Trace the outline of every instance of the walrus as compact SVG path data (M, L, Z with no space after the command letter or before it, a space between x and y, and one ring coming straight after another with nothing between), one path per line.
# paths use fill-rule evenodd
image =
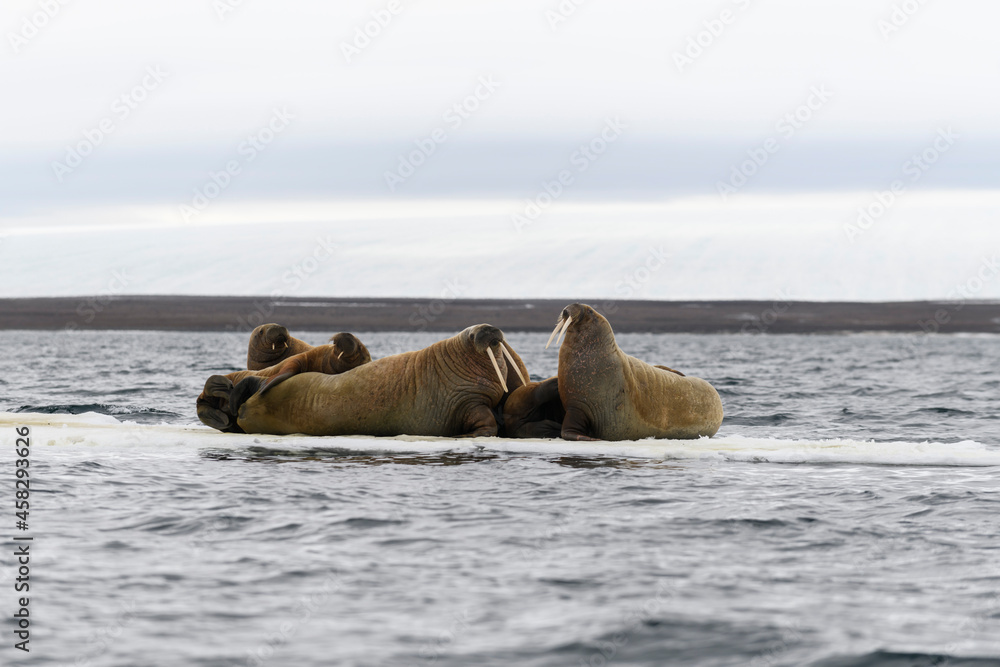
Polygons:
M723 406L718 392L707 382L698 378L685 376L670 368L653 366L626 354L618 347L610 323L590 306L576 303L564 308L546 347L558 333L560 339L565 336L559 351L558 372L558 391L566 411L560 437L570 440L634 440L651 437L683 439L715 435L723 421Z
M308 372L295 375L261 393L267 379L247 376L235 386L229 399L231 408L237 413L237 425L247 433L328 435L419 436L492 436L498 433L498 425L493 411L507 392L526 383L525 375L506 344L502 330L487 324L479 324L423 349L382 358L337 375L325 375Z
M512 391L503 405L502 412L501 433L504 437L521 438L560 438L565 413L558 390L558 376L539 382L530 382Z
M273 323L257 326L251 333L250 340L248 345L247 364L247 370L262 370L270 367L292 356L309 351L313 346L299 339L292 337L286 327Z
M229 400L234 386L247 377L266 378L266 385L273 386L299 373L310 372L329 374L338 374L370 362L372 357L364 345L354 334L338 333L332 337L329 344L312 347L307 351L291 356L272 366L259 370L239 371L225 375L214 375L208 378L202 392L195 401L199 419L208 426L227 432L243 432L236 423L236 413L230 406ZM263 325L281 328L276 325Z

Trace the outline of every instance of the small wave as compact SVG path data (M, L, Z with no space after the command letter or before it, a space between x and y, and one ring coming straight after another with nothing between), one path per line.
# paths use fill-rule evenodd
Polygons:
M977 416L975 412L971 411L945 407L929 407L925 408L920 408L914 411L914 413L928 413L947 416Z
M79 415L90 413L146 419L154 418L158 421L178 418L182 416L174 412L133 405L126 405L99 403L87 403L83 404L22 405L12 411L17 413L56 414L66 414Z
M853 656L840 656L824 659L811 663L811 667L968 667L996 667L1000 662L995 658L960 657L943 654L919 653L908 653L884 651L876 651L871 653Z
M780 424L793 419L791 415L783 413L768 415L758 415L754 416L746 415L726 416L726 426L736 425L734 426L764 426Z

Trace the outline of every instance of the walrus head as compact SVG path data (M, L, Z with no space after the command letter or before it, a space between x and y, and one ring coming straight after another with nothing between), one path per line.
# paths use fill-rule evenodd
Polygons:
M281 358L289 346L289 342L292 337L286 327L273 323L269 323L258 326L252 331L248 348L248 367L252 364L270 366L272 362Z
M555 337L557 346L561 344L562 339L572 325L575 331L595 329L601 334L612 334L610 324L606 319L590 306L585 304L575 303L565 307L562 311L556 325L545 346L547 350Z
M288 329L278 324L270 323L259 326L252 332L248 348L247 365L248 370L262 370L278 363L289 357L311 350L313 346L290 335Z
M505 365L510 364L523 385L527 383L506 343L503 332L498 328L488 324L479 324L465 329L462 334L477 352L488 357L505 394L509 391L505 377L505 373L501 371L497 358L505 359Z
M369 352L362 342L354 335L349 333L339 333L330 338L330 343L335 350L336 367L341 367L340 372L368 363L372 360Z

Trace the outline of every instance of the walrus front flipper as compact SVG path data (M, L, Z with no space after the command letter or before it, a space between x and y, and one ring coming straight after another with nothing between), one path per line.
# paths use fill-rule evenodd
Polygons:
M228 377L221 375L213 375L207 380L202 393L197 399L196 404L197 415L204 424L221 431L242 433L243 431L236 423L235 412L230 411L230 395L233 388L233 384Z
M286 360L280 365L274 375L268 379L259 390L262 395L276 385L295 375L309 370L309 360L305 354L301 355L297 355Z
M512 434L512 437L517 438L547 439L545 438L557 439L561 437L562 424L556 421L550 420L544 420L526 423Z
M465 433L460 433L458 437L490 437L498 435L498 424L495 416L490 408L484 405L478 405L471 409L466 418L464 426Z
M586 416L581 410L571 408L567 410L566 416L563 422L560 435L563 439L575 441L596 441L600 439L587 434L592 431L589 426L589 421Z
M681 373L681 372L671 368L661 365L657 365L654 367L658 368L674 373L682 377L686 377L684 373Z
M232 389L229 399L230 410L234 416L234 423L236 421L235 416L238 416L240 407L251 397L259 391L265 383L267 379L256 376L248 376L235 385Z

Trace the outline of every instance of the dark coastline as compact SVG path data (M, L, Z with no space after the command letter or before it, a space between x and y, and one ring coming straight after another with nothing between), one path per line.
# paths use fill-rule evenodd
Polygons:
M42 298L0 299L0 329L51 330L67 329L90 330L128 329L143 330L248 331L261 322L278 322L295 331L456 331L475 323L488 322L508 331L550 331L563 307L573 300L510 299L506 300L467 299L445 300L386 298L293 298L186 296L46 297ZM647 301L583 300L607 315L617 332L690 333L805 333L881 331L919 333L1000 333L1000 302L889 302Z

